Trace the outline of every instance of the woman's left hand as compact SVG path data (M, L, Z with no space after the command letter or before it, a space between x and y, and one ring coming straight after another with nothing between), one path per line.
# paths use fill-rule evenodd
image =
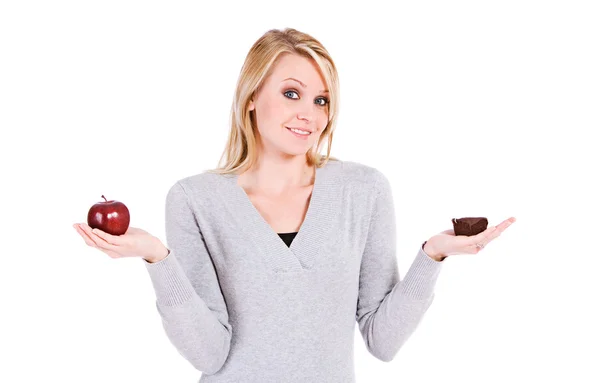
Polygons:
M435 259L438 258L442 259L450 255L463 254L477 254L479 251L493 240L501 235L503 231L507 229L510 225L516 221L516 217L512 217L495 226L491 226L479 234L471 236L466 236L462 235L456 236L453 229L446 230L430 238L425 245L424 250L427 255ZM477 244L483 245L483 247L478 247Z

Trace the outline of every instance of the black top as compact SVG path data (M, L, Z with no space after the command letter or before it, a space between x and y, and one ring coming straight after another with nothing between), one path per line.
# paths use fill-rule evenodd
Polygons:
M291 244L297 233L298 232L293 232L289 233L278 233L278 234L283 241L285 242L288 247L290 247Z

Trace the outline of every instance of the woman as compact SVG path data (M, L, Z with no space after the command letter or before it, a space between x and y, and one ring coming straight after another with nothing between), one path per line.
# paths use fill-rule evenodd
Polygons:
M252 47L241 70L231 114L231 130L221 167L179 180L170 188L166 200L166 234L168 247L147 232L132 227L123 236L113 236L82 224L80 232L87 243L114 258L136 256L143 258L156 292L156 303L166 334L179 353L202 373L200 382L354 382L353 346L356 321L369 352L382 361L391 361L418 325L433 301L435 284L444 258L451 254L477 253L515 220L511 218L474 236L455 236L452 229L433 236L421 246L404 279L400 281L396 256L395 219L392 192L387 178L375 168L329 157L339 104L337 69L327 51L315 38L293 29L267 31ZM327 155L319 154L324 142L328 143Z

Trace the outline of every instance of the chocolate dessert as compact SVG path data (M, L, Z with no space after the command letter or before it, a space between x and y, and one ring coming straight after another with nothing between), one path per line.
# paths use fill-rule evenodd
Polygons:
M454 218L452 219L454 230L456 236L462 235L467 236L472 236L481 233L487 229L488 222L487 218L483 217L465 217L460 219Z

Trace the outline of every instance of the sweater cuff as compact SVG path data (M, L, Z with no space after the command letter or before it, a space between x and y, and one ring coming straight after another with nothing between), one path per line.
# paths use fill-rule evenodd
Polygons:
M195 293L195 291L188 278L176 258L172 249L166 258L154 263L142 259L148 272L155 290L157 302L158 305L167 306L174 306L179 305L191 299Z
M440 271L443 266L443 262L439 262L434 260L426 254L421 246L417 255L402 281L402 289L405 294L416 299L427 299L433 296L435 285L439 276Z

